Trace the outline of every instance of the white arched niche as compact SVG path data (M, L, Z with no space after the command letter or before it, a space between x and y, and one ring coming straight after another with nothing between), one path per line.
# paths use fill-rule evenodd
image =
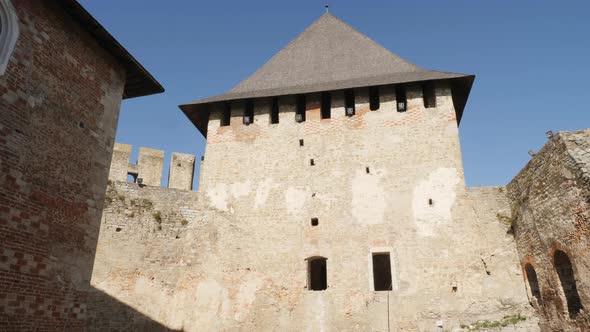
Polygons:
M19 33L19 27L18 18L10 0L0 0L0 75L4 74L8 65L11 56L14 50Z

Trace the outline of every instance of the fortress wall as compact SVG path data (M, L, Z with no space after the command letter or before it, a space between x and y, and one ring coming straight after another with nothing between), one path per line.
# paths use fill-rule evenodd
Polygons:
M419 85L408 85L408 111L398 114L393 86L382 89L380 110L369 110L369 89L357 89L356 116L346 118L342 93L334 93L331 119L320 119L320 95L308 95L306 122L295 123L295 97L280 97L280 123L271 124L267 113L272 102L256 103L254 123L247 126L242 121L243 106L235 105L230 126L219 126L220 114L212 113L200 188L196 202L179 197L171 189L149 188L164 202L160 208L177 210L182 201L199 211L195 220L162 237L148 214L137 213L121 218L124 208L110 210L111 228L101 234L97 264L103 273L95 279L97 286L167 326L188 331L209 330L249 330L266 331L289 330L360 330L425 331L454 330L486 320L500 324L505 319L516 319L521 332L538 330L526 293L512 236L507 233L508 225L497 215L509 209L505 195L499 188L465 188L456 120L449 88L443 83L437 87L437 108L424 108ZM387 252L391 259L392 291L373 291L372 254ZM319 256L327 258L327 290L309 291L307 258ZM131 230L131 234L116 242L116 227ZM135 199L146 194L145 187L128 193ZM318 226L312 226L311 218L318 218ZM119 255L133 258L117 262Z
M180 330L182 320L175 315L183 312L177 309L178 296L190 296L190 293L183 293L179 285L183 276L197 264L200 256L206 254L202 249L200 241L195 241L194 234L201 234L199 226L202 222L203 214L199 209L198 196L196 192L141 185L114 181L109 183L105 197L105 203L91 283L96 288L116 298L123 303L143 314L169 327L178 319L176 328ZM117 307L110 308L106 307L101 309L106 316L117 317ZM124 325L128 330L142 330L142 326L137 326L131 321Z
M570 317L566 292L571 289L571 285L562 284L556 270L560 265L554 257L557 250L565 253L571 262L580 304L585 308L590 307L590 229L587 224L590 219L590 129L576 132L561 132L553 137L530 161L508 186L509 193L512 200L512 216L523 272L529 263L532 267L529 274L536 274L539 286L539 296L535 297L531 291L531 283L527 282L529 297L543 318L544 328L550 331L562 329L569 331L584 331L590 324L587 309L585 309L574 318Z

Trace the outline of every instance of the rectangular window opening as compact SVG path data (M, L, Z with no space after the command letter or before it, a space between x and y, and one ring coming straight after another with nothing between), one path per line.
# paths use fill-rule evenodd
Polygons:
M296 114L295 118L296 122L300 123L306 121L306 96L304 95L299 95L297 96L296 105Z
M406 112L407 108L407 102L406 91L404 86L396 86L395 91L396 91L396 95L397 111L400 112Z
M427 108L435 108L436 106L436 99L435 86L433 82L427 82L422 85L423 93L423 97L424 107Z
M308 289L312 291L321 291L327 289L327 270L326 263L327 259L322 257L312 258L308 259Z
M329 92L325 92L321 94L321 119L327 119L331 118L331 95Z
M278 97L276 97L272 99L272 104L270 120L271 124L278 124L279 122L279 106Z
M304 145L304 140L302 139L300 139L299 142L300 147L303 147Z
M310 159L310 166L315 166L315 162L314 159Z
M352 90L346 90L345 93L345 108L346 116L351 116L355 115L355 98L354 91Z
M319 219L317 218L312 218L311 221L311 226L318 226L319 224Z
M250 100L246 100L245 105L244 115L243 118L243 123L246 125L252 124L254 121L254 105L253 101L249 99Z
M374 289L376 291L392 291L392 279L391 270L390 253L374 253L372 256L373 269Z
M380 107L380 92L379 87L372 87L369 90L370 111L375 111L379 109Z
M231 117L231 103L227 102L224 105L224 109L222 113L220 125L223 126L228 126L230 125Z

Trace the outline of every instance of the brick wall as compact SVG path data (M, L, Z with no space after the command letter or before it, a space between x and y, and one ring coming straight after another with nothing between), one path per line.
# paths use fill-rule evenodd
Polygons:
M583 311L574 319L570 316L564 291L556 270L555 254L557 250L564 252L571 262L582 306L586 308L590 306L590 230L588 223L590 219L590 129L576 132L561 132L552 138L513 180L508 186L510 196L512 200L512 216L523 272L526 265L530 263L538 277L541 299L534 299L530 290L530 283L525 283L529 289L529 297L543 319L544 330L586 331L590 323L587 309Z
M102 296L90 287L90 282L99 227L103 198L125 79L123 68L53 1L19 0L13 2L20 24L20 36L6 72L0 79L0 325L1 331L74 331L83 329L91 304ZM115 305L115 301L104 295L101 301Z

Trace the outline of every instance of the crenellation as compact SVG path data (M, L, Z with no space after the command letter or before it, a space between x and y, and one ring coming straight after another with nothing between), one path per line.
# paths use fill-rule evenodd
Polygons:
M295 115L296 113L296 102L297 104L296 96L291 95L289 96L283 96L279 97L279 128L285 127L287 126L291 126L291 124L296 123Z
M337 91L331 92L331 118L335 119L339 118L343 118L346 117L345 108L345 104L344 91L341 90Z
M133 146L126 144L115 143L114 151L109 174L109 180L117 182L128 182L128 176L133 176L133 182L139 183L143 186L151 186L160 187L162 182L163 164L165 155L164 151L150 148L140 147L138 161L135 163L129 163L131 153ZM178 153L173 153L172 156L169 171L169 179L167 187L175 189L186 190L192 190L196 159L194 155Z
M139 170L138 179L141 178L143 185L152 186L160 186L162 177L164 157L164 151L150 148L140 147L138 159L137 163Z
M380 107L379 111L383 112L392 113L397 112L396 105L396 99L395 90L394 86L380 86Z
M169 175L169 182L168 187L173 189L188 190L192 190L192 186L194 173L195 169L195 156L193 155L177 153L173 153L171 159Z
M125 144L115 143L113 150L113 152L109 174L109 179L116 181L127 181L128 168L132 147L131 145Z
M272 98L262 98L254 100L254 124L261 126L275 126L275 124L271 124L271 116Z
M297 100L295 95L277 97L279 105L279 124L271 124L271 111L273 98L261 98L253 99L254 112L253 124L247 125L243 123L244 101L232 101L231 122L229 126L220 126L220 120L222 111L219 105L213 106L208 124L208 135L209 143L225 142L235 140L246 140L261 139L275 135L297 123L295 119ZM321 93L311 93L305 94L306 104L306 120L300 124L306 133L315 133L325 130L331 130L343 126L353 129L366 125L364 117L370 112L369 87L351 89L354 95L355 105L355 116L346 116L345 101L345 90L330 91L331 99L331 115L329 119L321 119ZM422 83L411 83L402 85L387 85L379 87L379 107L376 111L384 112L390 115L382 118L384 126L398 125L410 125L424 119L424 105L422 89ZM447 81L434 81L437 106L431 110L455 112L450 86ZM397 112L396 95L395 88L401 86L405 89L407 100L407 112ZM448 119L456 120L455 114Z

